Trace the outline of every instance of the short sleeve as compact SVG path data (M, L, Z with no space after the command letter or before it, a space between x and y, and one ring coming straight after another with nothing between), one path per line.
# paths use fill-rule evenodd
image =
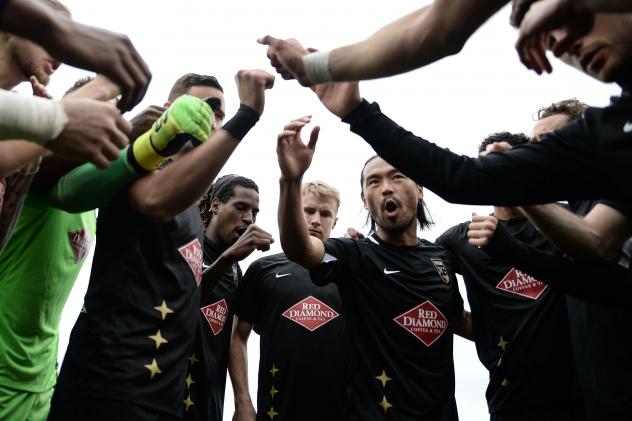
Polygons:
M261 270L259 262L255 261L249 266L238 287L235 305L235 315L241 320L255 325L261 322L260 302L262 302L259 298Z
M323 241L325 253L320 264L310 270L310 276L313 282L318 285L323 286L333 282L339 283L343 279L349 279L350 269L353 265L353 258L356 240L336 238Z

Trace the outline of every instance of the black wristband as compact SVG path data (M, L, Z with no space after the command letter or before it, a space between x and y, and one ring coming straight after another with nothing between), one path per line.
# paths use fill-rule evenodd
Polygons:
M257 123L260 117L258 113L247 105L241 104L236 114L227 122L222 127L222 129L228 132L232 136L238 140L241 141L252 127Z

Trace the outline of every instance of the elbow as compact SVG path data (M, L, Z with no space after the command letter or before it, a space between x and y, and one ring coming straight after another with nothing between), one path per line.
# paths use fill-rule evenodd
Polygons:
M130 204L132 208L144 216L158 223L163 223L173 219L176 215L171 212L168 206L159 198L154 196L148 195L149 196L138 197L130 196Z

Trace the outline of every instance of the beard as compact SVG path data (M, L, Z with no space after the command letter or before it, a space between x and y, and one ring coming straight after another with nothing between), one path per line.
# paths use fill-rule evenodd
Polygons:
M376 225L382 230L392 235L398 235L403 233L407 231L413 223L416 227L417 220L415 215L410 216L404 215L393 220L387 219L389 218L384 218L380 215L371 216L374 220Z
M42 48L29 41L20 39L16 39L13 45L13 57L16 65L20 71L25 77L25 82L31 76L35 76L41 84L47 86L50 80L50 76L44 69L44 60L43 55L37 54L37 50Z

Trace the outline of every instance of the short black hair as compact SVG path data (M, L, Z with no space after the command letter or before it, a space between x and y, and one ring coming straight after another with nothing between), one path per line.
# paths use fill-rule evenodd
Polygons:
M189 73L182 76L176 81L172 87L168 97L168 101L172 102L180 96L188 92L189 89L194 86L207 86L212 87L224 92L222 87L219 82L214 76L204 75L193 73Z
M203 197L199 200L198 205L203 222L204 229L206 230L212 218L212 202L216 199L223 203L227 203L230 198L234 196L236 186L240 186L247 189L252 189L259 193L258 185L251 179L241 176L233 174L229 174L219 178L215 182Z
M426 205L422 196L417 203L417 208L416 212L417 220L421 229L423 230L433 225L433 222L430 216ZM361 173L360 184L361 182L361 190L363 196L364 194L364 171L367 165L372 161L377 158L382 158L376 154L369 158L364 164ZM366 224L370 224L370 231L374 232L376 227L376 223L370 212L367 215Z
M502 142L506 142L512 146L515 146L528 143L531 140L528 136L522 133L512 133L505 131L491 134L485 138L478 148L478 152L480 153L486 150L487 146L494 143Z

